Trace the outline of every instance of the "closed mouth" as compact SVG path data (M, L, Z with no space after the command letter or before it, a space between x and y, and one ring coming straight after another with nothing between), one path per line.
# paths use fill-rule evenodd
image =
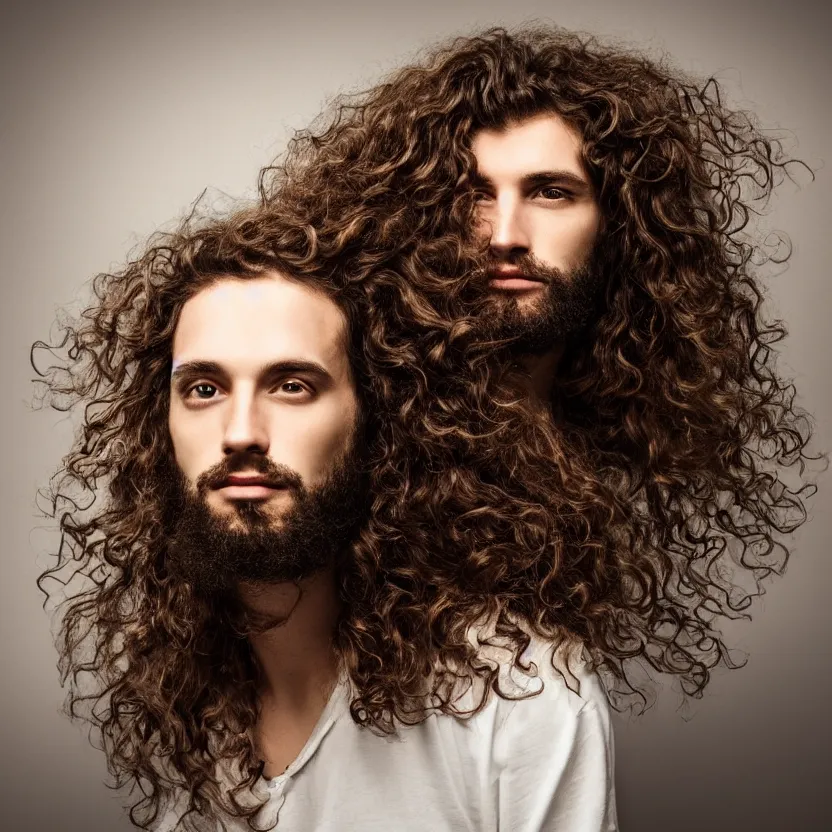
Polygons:
M279 489L285 487L280 483L263 477L240 475L232 475L221 482L217 487L219 489L233 486L250 487L254 486L275 489Z
M536 277L531 276L518 269L494 269L487 272L491 281L510 280L520 280L537 283L543 283L544 281Z

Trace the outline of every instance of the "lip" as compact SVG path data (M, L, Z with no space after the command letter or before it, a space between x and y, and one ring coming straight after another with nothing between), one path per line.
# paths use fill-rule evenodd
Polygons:
M263 500L272 497L279 491L284 490L283 487L265 477L257 475L233 474L226 479L217 489L224 498L231 500Z
M243 484L235 484L231 483L218 489L224 498L230 500L266 500L271 498L284 489L261 483Z
M513 290L533 290L545 285L542 281L528 277L518 270L500 270L492 273L491 279L489 281L489 286L494 289Z
M266 477L254 474L232 474L222 483L221 487L234 486L251 486L256 485L274 488L279 487Z

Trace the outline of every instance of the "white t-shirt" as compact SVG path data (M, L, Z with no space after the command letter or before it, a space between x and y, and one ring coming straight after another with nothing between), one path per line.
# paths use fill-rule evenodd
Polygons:
M575 665L570 687L550 664L551 649L534 640L522 658L536 661L538 678L501 664L501 689L516 692L542 690L539 695L523 700L505 700L492 692L484 709L469 719L434 713L417 726L399 726L397 736L380 736L354 723L349 713L350 685L344 680L335 689L304 749L282 775L257 785L269 799L256 818L256 826L264 830L277 820L276 832L514 832L617 832L613 741L607 697L596 674ZM157 832L173 832L178 814L167 815ZM245 821L227 819L228 829L247 829Z

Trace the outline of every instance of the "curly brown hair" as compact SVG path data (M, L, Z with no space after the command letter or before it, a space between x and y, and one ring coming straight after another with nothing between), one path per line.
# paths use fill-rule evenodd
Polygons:
M372 505L369 518L336 566L343 611L334 635L336 647L356 692L351 705L352 718L383 733L423 719L432 710L468 716L484 706L490 688L499 689L497 667L481 660L468 628L490 617L525 650L530 637L509 618L512 600L529 607L544 578L546 548L558 560L561 541L547 538L542 516L563 514L544 454L524 466L524 477L510 477L519 457L501 452L519 438L526 454L545 438L499 354L476 336L475 319L464 315L474 294L464 247L453 237L435 240L397 272L375 267L354 274L342 269L340 256L323 253L314 233L274 205L241 209L225 219L188 217L175 232L160 235L120 272L100 275L93 281L94 302L77 319L64 321L59 344L35 343L32 358L46 401L58 410L83 405L83 425L48 490L49 514L60 522L61 542L54 565L39 578L41 589L61 607L58 650L70 717L89 722L103 746L116 787L137 786L141 792L129 811L134 824L148 829L184 792L185 828L199 828L200 818L255 817L260 804L251 791L264 769L255 742L260 671L246 636L266 625L253 619L232 591L209 592L182 578L168 557L172 447L167 423L172 341L180 312L187 299L223 276L256 277L274 270L289 275L331 296L347 317L350 360L361 404L361 442ZM457 698L464 681L481 686L473 710L462 710ZM581 520L575 511L569 539L579 546ZM551 635L555 641L573 635L560 621Z
M716 665L737 666L719 633L720 620L743 617L768 576L782 573L790 553L782 538L803 523L813 486L807 465L812 420L795 404L795 388L775 367L775 344L787 334L781 322L764 318L760 268L767 262L784 263L791 253L786 238L778 251L759 243L751 226L777 185L805 164L788 158L780 140L760 129L751 115L728 108L715 78L700 83L661 61L558 28L532 27L454 39L365 93L339 98L317 125L296 135L283 159L261 171L262 198L278 201L314 232L322 248L341 255L344 270L386 268L402 274L429 241L453 234L470 243L474 222L472 137L479 129L500 128L541 113L556 113L577 131L605 224L599 245L606 289L597 317L579 337L569 339L557 372L551 442L560 500L580 513L587 537L560 543L577 557L554 558L544 547L533 565L525 560L549 534L565 534L565 519L534 512L525 517L524 550L509 568L512 608L545 630L563 623L586 639L623 694L631 658L678 677L686 694L700 695ZM516 477L535 452L518 444ZM585 542L613 540L590 550Z
M83 427L51 486L51 506L63 534L56 562L40 579L45 591L66 596L58 647L72 715L90 721L101 737L116 784L140 787L130 818L148 829L174 790L189 795L186 829L222 812L252 819L256 811L246 797L263 770L254 742L258 672L234 598L205 596L169 571L159 476L171 454L166 420L172 337L184 301L221 275L252 276L274 269L314 284L337 301L349 320L351 357L363 410L371 511L337 574L343 605L334 640L354 687L352 719L384 733L424 718L426 707L454 715L459 680L483 679L481 705L498 678L469 639L471 626L486 621L513 646L516 664L532 632L551 641L578 638L614 688L628 692L635 660L677 675L689 693L700 694L714 665L731 662L717 628L722 618L740 615L766 575L782 570L788 552L778 538L803 520L806 485L789 488L780 474L792 466L802 474L810 426L772 365L772 344L784 331L760 320L760 289L749 268L754 249L740 234L752 204L736 190L747 175L767 194L786 162L748 120L724 109L711 85L698 89L650 63L559 32L493 32L438 51L426 66L406 69L356 103L342 104L328 129L299 136L284 163L262 175L263 204L221 220L191 220L153 243L121 272L97 277L94 302L47 353L61 359L39 370L52 406L85 405ZM468 234L474 205L465 183L474 163L467 143L473 129L542 110L555 109L579 127L616 255L603 311L584 337L568 345L559 373L557 420L521 396L503 346L479 336L481 250ZM755 590L738 594L737 575L751 575ZM218 772L220 764L236 772L230 792Z

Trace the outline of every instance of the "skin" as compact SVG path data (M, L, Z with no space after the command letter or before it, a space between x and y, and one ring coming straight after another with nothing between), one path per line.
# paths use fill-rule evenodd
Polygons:
M471 148L477 160L478 224L480 232L489 238L490 249L498 263L497 273L490 283L492 292L514 297L523 311L533 315L545 285L523 279L522 271L512 264L517 256L530 255L545 266L556 268L566 273L584 264L590 255L600 232L602 217L594 190L581 156L581 137L559 115L546 113L496 129L481 130L474 135ZM542 403L548 400L562 347L557 347L550 352L529 361L530 391Z
M532 308L542 285L522 280L510 267L511 259L519 254L530 254L547 266L567 271L583 264L589 256L596 241L601 223L601 214L592 185L581 159L581 139L577 132L556 114L544 114L497 129L481 130L473 137L472 149L477 161L478 217L482 233L489 236L491 251L501 263L501 273L506 279L492 281L492 288L498 291L511 291L522 305Z
M337 305L325 295L277 273L254 279L223 278L194 296L183 307L174 336L169 428L177 463L192 486L203 472L236 450L263 454L300 475L308 489L322 483L351 440L359 404L346 349L346 320ZM268 777L281 772L295 757L311 733L338 675L337 661L331 640L340 607L332 570L326 570L301 583L238 587L243 601L257 612L288 619L283 625L250 639L265 676L257 735ZM292 500L290 491L243 483L210 490L206 498L210 508L234 523L236 499L259 499L278 522ZM239 471L242 478L255 471Z
M222 279L184 304L173 341L173 367L169 427L177 463L187 478L194 486L199 475L233 451L248 451L266 455L300 475L308 489L320 484L331 470L333 459L346 450L359 407L344 345L345 319L335 303L320 293L277 275L255 279ZM219 514L232 516L236 499L260 499L279 514L291 497L285 490L234 484L208 492L207 504ZM241 478L256 471L239 471Z

